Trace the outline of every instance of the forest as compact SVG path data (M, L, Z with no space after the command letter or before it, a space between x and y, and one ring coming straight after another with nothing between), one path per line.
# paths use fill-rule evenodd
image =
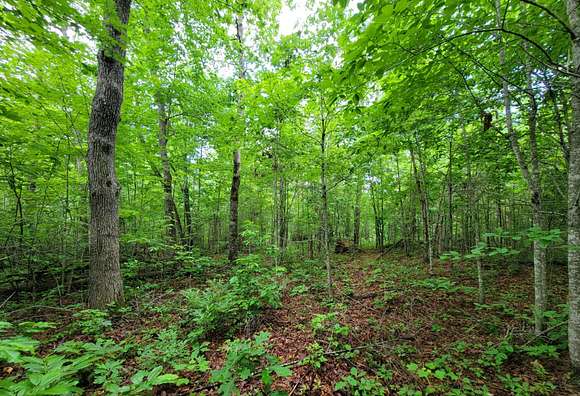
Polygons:
M580 0L4 0L0 4L0 395L338 395L369 396L392 395L580 395Z

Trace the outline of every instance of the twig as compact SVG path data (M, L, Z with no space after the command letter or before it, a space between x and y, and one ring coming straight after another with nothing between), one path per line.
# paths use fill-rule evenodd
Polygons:
M16 291L14 291L11 295L6 298L2 304L0 304L0 308L1 308L15 295Z
M523 347L528 345L545 334L563 325L568 323L568 321L563 321L535 335L535 336L525 343L520 346Z
M292 389L290 393L289 392L289 396L292 396L293 392L294 393L298 386L301 382L300 380L299 380Z

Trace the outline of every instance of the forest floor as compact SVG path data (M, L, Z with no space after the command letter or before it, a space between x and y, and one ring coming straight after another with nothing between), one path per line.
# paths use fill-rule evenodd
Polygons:
M434 274L430 277L420 259L399 254L382 255L375 252L334 255L335 278L334 299L328 299L324 273L315 261L289 265L281 307L268 310L232 335L244 339L263 331L268 332L267 352L279 357L282 365L292 369L291 376L275 378L273 389L285 391L291 395L335 395L338 382L343 394L372 395L388 394L411 395L550 395L578 395L568 383L568 359L561 343L565 337L561 304L565 303L566 277L564 267L552 266L549 272L550 301L555 310L548 312L550 330L541 337L532 337L530 304L533 299L532 275L530 266L494 264L486 267L486 305L477 304L477 285L472 264L436 263ZM202 287L194 277L144 282L129 289L127 306L110 315L111 325L103 334L120 346L125 340L137 344L146 344L156 337L166 343L148 352L126 354L122 372L129 378L146 355L165 354L171 359L185 347L182 340L166 331L183 321L181 289ZM90 334L90 320L85 334L76 334L66 331L74 322L78 305L60 309L38 306L32 310L13 310L7 314L11 321L36 320L56 322L57 326L42 335L44 352L49 352L65 340L90 341L96 337ZM190 381L184 385L163 385L155 388L155 394L217 394L217 385L209 382L210 370L184 370L178 373ZM223 367L225 358L225 337L215 337L209 342L205 356L211 369ZM236 382L242 394L256 394L262 385L259 376ZM88 389L88 393L102 394L102 391ZM13 371L4 366L4 376Z

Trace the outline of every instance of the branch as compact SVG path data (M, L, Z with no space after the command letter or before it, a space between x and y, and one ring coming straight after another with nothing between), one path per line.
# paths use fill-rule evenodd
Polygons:
M520 33L503 28L489 28L487 29L480 29L467 32L446 38L444 41L433 46L429 49L435 48L446 42L450 42L457 39L471 35L483 33L503 32L517 37L530 44L541 52L547 60L547 66L563 74L574 77L580 78L580 74L575 73L569 70L564 66L553 61L549 53L539 44Z
M559 18L556 14L546 7L531 0L519 0L525 3L536 7L539 8L555 19L565 30L571 37L573 41L574 40L578 37L577 36L574 31L570 28L566 22Z

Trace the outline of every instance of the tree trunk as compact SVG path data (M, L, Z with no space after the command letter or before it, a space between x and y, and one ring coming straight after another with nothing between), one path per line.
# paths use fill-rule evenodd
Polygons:
M427 194L425 189L423 167L421 159L419 161L420 168L418 171L417 167L415 155L413 148L411 148L410 151L413 171L417 187L421 208L421 213L423 225L425 244L426 247L425 252L425 260L429 265L429 273L433 273L433 252L430 231L430 223L428 207L428 201Z
M323 261L324 261L327 273L327 282L328 294L331 299L333 296L333 291L329 244L329 228L327 186L326 173L327 169L326 148L327 143L326 122L324 117L322 99L321 97L321 139L320 143L321 151L321 207L321 226L322 238L321 245Z
M109 303L123 302L123 285L119 260L119 234L118 197L120 189L115 172L115 148L117 127L120 119L120 112L123 96L125 49L124 37L129 16L131 0L114 0L114 7L107 7L104 14L105 28L111 40L106 40L98 53L98 73L95 94L92 103L88 135L88 152L87 161L88 165L90 218L89 231L89 247L90 253L88 303L92 308L105 308Z
M174 243L178 243L180 239L183 239L183 233L176 205L173 196L173 183L171 171L171 165L168 156L167 148L168 138L169 119L166 110L164 100L159 92L156 97L159 119L159 128L158 137L159 153L162 163L162 185L164 193L164 210L166 222L166 228L168 239Z
M240 151L236 150L233 154L233 174L230 195L230 212L229 235L229 247L228 258L230 262L235 261L238 255L239 244L238 227L238 204L240 181L240 172L241 160Z
M449 250L453 248L453 183L453 149L453 134L451 134L449 142L449 154L448 175L447 179L448 207L448 214L447 218L448 224L445 241L445 248Z
M232 181L230 193L230 214L229 231L228 258L230 262L234 262L237 258L239 249L238 220L238 206L240 179L241 154L239 149L236 149L233 154L233 168ZM243 10L236 17L235 21L236 29L236 39L238 43L239 59L239 79L242 80L246 78L246 65L244 56L243 45L244 30L243 23ZM238 110L241 121L245 125L241 100L241 95L238 95Z
M503 78L502 91L507 130L511 146L519 166L522 175L527 184L531 199L533 223L535 228L542 229L543 221L541 197L540 172L537 145L536 131L537 127L537 105L533 89L531 68L526 64L527 78L527 92L530 99L530 108L528 116L528 127L530 146L531 173L522 153L519 143L517 134L513 127L511 108L511 99L507 80ZM535 333L540 335L544 326L544 312L546 308L546 253L537 240L533 244L534 266L534 280L535 302L534 312L535 320ZM500 46L499 53L499 62L501 67L505 68L505 51L501 34L497 34ZM501 0L496 0L496 13L497 25L501 28Z
M576 381L580 380L580 77L572 77L572 127L569 132L569 145L570 155L568 179L568 240L569 248L568 255L569 289L569 315L568 330L569 352L574 376ZM575 35L572 41L572 57L575 74L580 73L580 0L567 0L567 8L571 28Z
M185 232L185 236L184 241L186 246L191 247L193 246L193 232L191 210L190 194L189 181L189 177L190 176L186 175L183 182L182 189L184 210Z
M353 241L353 245L356 250L360 247L360 226L361 206L362 184L362 176L357 179L356 191L355 204L354 210Z
M401 227L401 236L403 243L404 250L406 255L409 256L410 252L409 246L410 242L410 238L408 230L408 226L405 214L403 198L401 184L401 179L399 161L399 155L397 152L395 155L395 159L397 174L397 189L399 197L399 204Z

